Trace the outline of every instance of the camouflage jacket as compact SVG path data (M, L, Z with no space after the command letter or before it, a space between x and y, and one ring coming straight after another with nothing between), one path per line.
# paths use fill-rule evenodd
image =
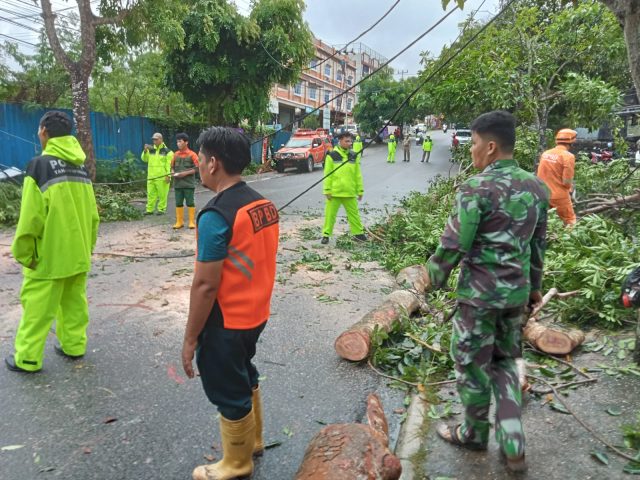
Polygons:
M435 288L444 286L452 270L461 262L461 268L457 289L458 302L478 307L500 309L520 306L527 303L530 291L541 288L549 196L549 191L543 182L530 173L519 168L515 160L497 160L461 185L456 197L456 208L449 220L435 254L429 259L428 268L432 283Z

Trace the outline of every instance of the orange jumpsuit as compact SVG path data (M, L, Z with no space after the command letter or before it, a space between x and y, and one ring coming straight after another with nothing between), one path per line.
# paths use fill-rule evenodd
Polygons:
M565 225L572 225L576 223L576 219L570 195L572 188L575 164L575 156L569 152L565 145L558 145L554 148L546 151L541 155L537 173L537 176L542 179L551 191L550 200L550 204L551 208L556 208L557 214L563 221Z

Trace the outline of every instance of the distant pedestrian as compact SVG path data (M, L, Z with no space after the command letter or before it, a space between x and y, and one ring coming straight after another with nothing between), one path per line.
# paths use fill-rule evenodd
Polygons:
M392 133L389 137L387 144L388 148L387 164L388 163L395 163L395 157L397 145L396 138Z
M519 167L513 157L515 141L515 119L509 112L495 111L480 116L471 124L472 138L471 154L474 167L482 171L460 185L456 198L456 206L434 255L428 261L428 281L436 288L444 288L451 273L459 263L461 269L456 291L457 299L451 342L451 356L454 361L458 392L464 409L464 422L452 425L438 424L436 430L439 436L457 446L475 450L486 450L491 426L489 415L492 391L496 401L495 432L497 442L510 470L525 471L525 441L521 418L522 399L515 359L521 357L521 327L525 304L536 305L540 303L549 193L542 181Z
M411 135L407 134L403 140L402 145L403 143L403 161L408 162L410 161L411 147Z
M356 153L358 156L358 160L361 160L363 155L363 143L360 135L356 133L355 139L353 143L353 149Z
M195 219L195 198L196 172L198 169L198 157L196 153L189 148L189 136L185 133L180 133L176 135L176 141L178 148L173 157L171 163L171 169L174 180L174 186L176 206L176 222L172 228L177 229L184 228L184 204L186 203L188 210L189 223L187 228L192 229L196 228Z
M569 129L561 129L555 136L556 147L546 151L541 155L537 173L551 191L551 198L550 203L551 207L556 209L557 214L561 218L565 225L570 226L576 224L576 216L574 212L571 196L573 189L573 183L575 164L575 156L569 151L577 136L577 131Z
M422 144L422 150L423 150L421 163L422 162L430 163L429 162L429 161L431 153L433 146L433 142L430 136L428 135L427 135Z
M251 161L250 145L245 137L232 128L212 127L200 134L199 168L202 184L217 193L198 215L197 253L190 297L190 303L182 350L182 365L188 378L194 378L193 360L195 356L203 388L209 401L218 408L222 451L222 458L217 463L199 466L192 473L193 480L228 479L251 476L254 466L252 457L264 451L262 406L258 371L253 363L257 342L270 316L270 304L275 278L279 228L278 211L274 205L242 181L241 174ZM202 409L203 424L213 416Z
M157 204L157 214L165 214L167 206L167 199L170 187L171 176L171 164L173 153L164 143L162 134L155 132L152 137L153 145L145 144L141 159L143 162L148 164L147 181L147 201L145 215L153 214Z
M58 342L53 346L56 353L70 359L79 359L86 351L89 316L86 288L92 253L97 240L99 217L92 183L84 166L86 156L76 138L72 134L72 119L62 111L48 111L40 120L38 134L43 152L28 164L23 186L19 220L11 249L13 256L23 267L23 281L20 297L23 313L15 338L15 354L5 358L7 369L17 372L38 372L42 367L45 345L52 323L56 320L55 332Z

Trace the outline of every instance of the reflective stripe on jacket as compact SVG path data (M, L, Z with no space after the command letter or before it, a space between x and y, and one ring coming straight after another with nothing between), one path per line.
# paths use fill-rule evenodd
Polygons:
M14 258L25 267L23 271L25 277L50 280L70 277L90 270L92 252L97 240L99 217L92 183L84 166L85 154L76 138L70 135L49 139L42 155L31 160L28 164L23 186L19 221L11 248Z

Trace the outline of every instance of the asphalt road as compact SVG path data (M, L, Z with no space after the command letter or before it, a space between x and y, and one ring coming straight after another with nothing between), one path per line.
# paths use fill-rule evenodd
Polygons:
M457 173L457 165L449 162L449 149L451 138L450 133L432 132L434 146L430 163L420 163L422 151L421 147L412 142L410 162L403 162L403 153L401 144L397 147L395 164L386 164L387 150L386 145L373 145L365 150L362 160L362 167L365 191L362 203L364 207L376 210L382 209L386 205L391 205L410 191L425 191L430 179L437 175L445 176ZM300 174L291 169L280 175L272 173L266 174L270 179L268 182L258 181L253 186L270 199L280 208L323 177L322 169L318 166L313 173ZM286 208L286 213L307 213L311 212L322 213L324 208L324 200L321 183Z
M180 370L180 351L193 258L133 262L127 258L100 257L95 260L88 288L91 318L89 351L83 360L74 363L53 354L53 335L47 342L44 370L37 375L18 375L0 367L0 479L9 480L56 478L75 480L112 479L187 479L195 465L206 463L205 456L220 456L215 408L207 400L198 381L187 381ZM291 272L300 250L283 248L279 256L278 279L273 300L273 315L259 343L256 362L262 374L266 442L281 442L256 463L255 479L288 479L294 476L309 441L323 424L362 421L367 393L377 392L382 398L394 438L398 435L400 416L392 412L402 406L403 393L391 389L365 366L339 361L333 350L334 338L380 300L391 281L387 274L369 265L363 278L350 274L337 261L334 270L323 279ZM411 190L425 190L432 175L449 173L448 137L436 132L431 164L419 162L419 147L414 145L412 162L403 164L401 148L397 151L397 164L386 164L386 147L375 147L365 152L363 167L365 187L364 205L373 210L380 209ZM147 217L141 222L118 222L102 225L97 251L144 251L146 245L159 255L193 248L193 231L171 232L172 214L164 217ZM0 249L1 303L0 355L12 353L13 335L21 311L17 299L22 276L3 245ZM254 179L252 186L280 206L321 177L320 169L310 174L268 174ZM282 231L293 238L298 225L305 220L319 225L321 218L303 219L322 212L323 202L320 185L294 203L283 218ZM0 244L9 244L12 232L0 232ZM210 193L198 194L198 205L202 206ZM323 302L317 298L333 298L337 301Z

